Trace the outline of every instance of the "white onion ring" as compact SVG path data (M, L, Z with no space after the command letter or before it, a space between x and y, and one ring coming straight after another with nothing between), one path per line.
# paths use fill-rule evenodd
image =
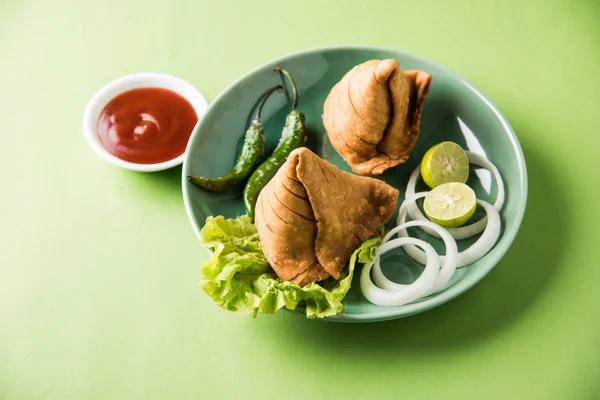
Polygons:
M383 245L395 235L402 231L406 232L406 228L418 226L423 227L427 227L438 232L444 242L446 250L446 256L440 268L439 273L431 290L425 295L428 295L444 286L452 276L456 268L458 254L457 243L445 229L435 223L428 221L410 221L402 224L394 228L386 234L382 241ZM382 272L380 262L380 257L376 257L374 261L373 278L376 285L383 289L390 290L402 290L410 285L396 283L388 279ZM408 205L415 201L415 199L407 199L401 204L399 213L406 215L406 210Z
M469 161L469 163L477 165L490 171L496 180L497 190L497 197L493 207L499 212L503 206L505 198L505 191L502 178L498 170L495 165L484 157L475 153L469 151L465 151ZM478 221L468 225L455 228L448 228L447 231L451 234L454 239L459 240L471 237L477 235L485 229L487 225L487 217L484 217ZM421 176L420 169L420 163L410 176L406 189L405 198L408 199L415 195L416 185ZM408 213L413 220L419 220L424 221L428 220L422 213L416 203L410 204L408 209ZM423 226L423 230L430 235L440 238L439 233ZM400 224L400 218L398 218L398 224Z
M495 244L500 234L501 222L500 215L494 206L482 200L476 200L483 207L486 212L487 216L486 220L487 224L482 235L469 248L458 253L456 268L464 267L478 260L490 251ZM417 262L424 264L430 260L423 251L413 246L408 245L405 249L406 253ZM407 212L401 208L401 211L398 218L399 222L399 226L403 226L405 223ZM426 196L430 192L421 192L416 194L411 198L411 202ZM409 237L408 233L405 228L398 231L398 236L406 238ZM444 262L445 256L440 256L440 260Z
M387 290L377 287L372 281L370 275L374 262L369 263L364 266L361 273L360 280L361 291L367 300L376 305L383 306L399 306L413 301L422 297L431 290L436 281L439 271L440 263L440 259L434 248L428 243L419 239L409 237L390 240L379 247L374 261L387 252L398 247L411 245L421 247L423 253L427 259L424 270L420 276L413 283L402 288L402 290Z

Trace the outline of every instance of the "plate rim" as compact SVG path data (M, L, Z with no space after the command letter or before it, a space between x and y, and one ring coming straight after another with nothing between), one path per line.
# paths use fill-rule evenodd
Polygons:
M182 194L187 217L197 238L200 239L200 227L195 222L193 217L186 170L189 163L192 143L204 123L204 116L208 114L212 107L233 90L238 84L270 64L284 61L295 57L336 50L376 51L393 53L417 60L422 63L431 65L441 70L464 85L479 98L494 114L506 131L517 156L517 167L519 171L521 184L520 191L521 195L512 229L503 232L504 241L497 243L496 252L492 257L487 268L479 268L447 289L431 297L418 302L396 307L379 307L380 312L368 314L346 314L342 313L323 318L316 318L320 320L334 322L363 323L383 321L402 318L424 312L448 302L465 293L481 281L497 266L513 244L521 227L527 207L528 197L528 177L526 161L520 142L514 130L506 118L495 104L477 87L461 75L445 66L420 55L393 48L369 45L350 44L313 47L288 53L260 64L240 76L223 89L210 103L203 116L196 125L188 141L184 154L184 158L182 166ZM304 308L300 306L292 311L299 314ZM202 247L211 254L203 245Z

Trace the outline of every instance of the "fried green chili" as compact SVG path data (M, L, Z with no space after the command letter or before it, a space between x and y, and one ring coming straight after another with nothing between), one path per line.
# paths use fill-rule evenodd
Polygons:
M255 170L245 186L244 193L244 204L247 212L251 219L254 220L254 210L259 193L263 188L273 177L292 151L296 148L304 145L306 139L305 116L298 109L298 95L296 86L289 72L280 68L276 68L275 71L279 72L285 76L289 81L292 89L293 97L293 103L291 112L287 115L281 138L278 145L270 157Z
M263 107L267 100L274 91L283 91L283 86L279 85L270 89L263 97L258 107L254 118L245 134L244 141L241 151L238 156L235 166L226 175L216 178L209 178L198 176L188 176L188 180L200 187L210 191L218 191L233 187L242 184L253 171L262 158L264 151L264 128L261 119L261 112Z

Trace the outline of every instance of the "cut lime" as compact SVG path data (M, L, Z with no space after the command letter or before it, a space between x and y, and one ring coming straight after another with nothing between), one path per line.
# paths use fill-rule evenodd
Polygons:
M474 192L470 187L463 183L454 182L443 184L438 186L429 192L425 198L423 207L425 213L430 220L439 225L444 227L453 228L458 227L466 223L474 214L476 207L476 196Z
M425 183L432 189L440 185L451 182L457 182L464 183L467 181L469 173L469 161L463 149L457 143L447 141L436 144L428 150L423 158L421 165L421 174Z

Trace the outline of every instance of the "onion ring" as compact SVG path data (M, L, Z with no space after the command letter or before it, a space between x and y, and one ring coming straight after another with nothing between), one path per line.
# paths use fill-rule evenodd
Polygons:
M387 233L382 240L383 245L395 235L402 231L406 232L406 228L418 226L421 227L427 227L439 233L444 242L446 250L446 255L440 268L438 275L432 288L426 295L430 294L435 291L444 286L453 275L458 261L458 254L457 243L445 229L435 223L428 221L412 221L408 222L404 222ZM376 257L373 264L373 279L376 285L383 289L390 290L401 290L410 285L396 283L388 279L382 272L380 262L380 257ZM406 210L409 204L417 199L407 199L401 204L399 213L406 215Z
M408 237L390 240L379 247L374 261L369 263L364 266L361 272L360 281L361 291L367 300L376 305L383 306L399 306L413 301L422 297L429 292L435 283L439 272L440 264L440 259L434 248L428 243L419 239ZM388 290L377 287L371 279L370 272L375 261L383 254L395 248L409 245L421 247L423 253L427 258L427 262L424 270L420 276L411 284L404 287L400 290Z
M505 200L505 191L502 178L496 166L484 157L478 154L469 151L465 151L469 161L469 163L477 165L490 171L496 180L497 190L497 197L493 207L499 212L502 208ZM474 236L482 232L487 225L487 217L484 217L478 221L468 225L456 228L447 228L447 231L451 234L454 239L459 240ZM421 178L420 167L420 163L410 176L406 189L405 198L408 199L414 196L417 182ZM409 204L408 213L413 220L427 221L428 219L423 215L415 201L415 204ZM440 238L439 233L423 226L423 230L430 235L435 237ZM398 224L400 224L400 218L398 218Z
M501 222L500 215L496 208L490 204L482 200L476 200L483 207L487 214L486 225L482 235L470 246L466 249L458 253L456 268L460 268L473 263L481 258L490 251L495 244L500 234ZM423 251L413 246L407 245L405 250L408 255L416 261L424 265L430 260ZM406 209L399 213L399 227L404 225L407 214ZM414 195L410 200L411 202L426 196L429 192L421 192ZM406 238L410 237L405 228L398 231L398 236ZM440 256L440 260L444 262L446 256Z

